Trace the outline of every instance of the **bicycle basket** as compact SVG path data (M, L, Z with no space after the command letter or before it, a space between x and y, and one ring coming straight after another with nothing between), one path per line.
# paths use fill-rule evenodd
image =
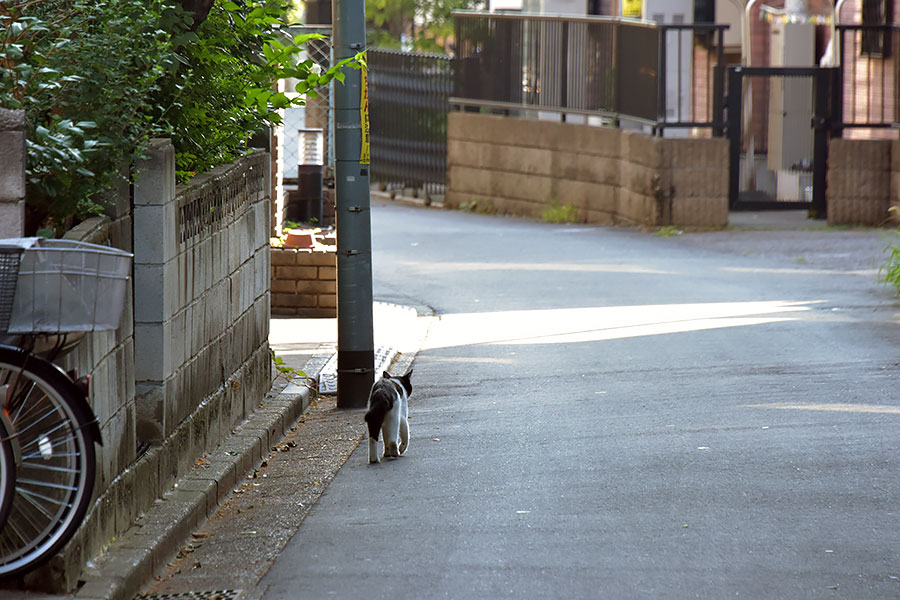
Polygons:
M16 240L2 240L3 244L0 247L0 332L6 331L12 311L18 273L21 256L27 242Z
M124 302L127 282L130 276L132 255L119 249L69 240L53 240L39 239L23 250L19 266L14 299L7 327L8 333L54 333L107 330L118 328Z

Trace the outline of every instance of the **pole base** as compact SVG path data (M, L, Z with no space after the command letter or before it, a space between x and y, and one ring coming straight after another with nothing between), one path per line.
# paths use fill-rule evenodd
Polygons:
M366 408L368 401L368 397L375 379L374 368L374 351L339 351L337 355L338 362L337 385L337 408L347 409Z

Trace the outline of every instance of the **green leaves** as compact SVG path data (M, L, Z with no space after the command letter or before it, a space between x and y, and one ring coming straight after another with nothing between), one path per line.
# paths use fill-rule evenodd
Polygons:
M27 120L27 207L32 223L54 226L101 211L103 197L119 182L121 166L131 161L152 132L147 128L148 98L172 61L170 35L162 28L163 14L169 8L163 0L7 0L0 5L0 64L4 65L0 82L0 106L25 109Z
M351 60L322 71L313 61L303 59L303 45L325 38L318 33L291 37L282 28L285 12L291 3L284 0L246 0L222 2L213 7L207 19L196 32L200 39L179 51L184 60L155 103L169 108L156 121L168 123L179 156L192 156L192 164L180 160L179 169L186 173L203 170L234 158L248 149L248 141L252 134L281 121L280 110L305 103L305 98L316 95L315 89L335 79L344 81L340 69L353 65ZM286 94L276 89L277 80L295 78L299 96Z
M324 37L315 33L291 38L282 27L285 13L292 3L285 0L218 0L201 26L192 32L193 17L174 0L0 0L0 106L27 110L27 205L35 224L55 226L102 210L103 200L120 181L122 169L140 155L151 137L172 137L177 151L177 171L182 179L246 153L251 135L280 120L280 110L300 104L333 79L344 81L341 69L356 66L351 59L326 70L303 58L303 46ZM278 92L277 79L296 78L301 96Z

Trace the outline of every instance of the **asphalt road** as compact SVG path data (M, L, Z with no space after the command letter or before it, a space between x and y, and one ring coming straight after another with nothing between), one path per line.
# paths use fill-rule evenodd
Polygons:
M666 598L900 598L900 388L900 331L895 294L877 281L876 270L884 259L885 233L848 231L709 233L667 238L631 230L547 224L459 213L378 205L373 212L376 299L433 309L437 316L414 366L410 449L401 459L368 466L364 443L351 456L257 588L265 600L296 598Z

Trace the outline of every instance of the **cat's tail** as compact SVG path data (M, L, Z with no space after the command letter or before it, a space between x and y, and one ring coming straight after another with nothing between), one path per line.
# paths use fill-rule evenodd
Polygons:
M364 417L368 427L370 438L377 440L386 415L390 411L393 406L393 399L392 395L381 390L377 390L370 399L369 408Z

